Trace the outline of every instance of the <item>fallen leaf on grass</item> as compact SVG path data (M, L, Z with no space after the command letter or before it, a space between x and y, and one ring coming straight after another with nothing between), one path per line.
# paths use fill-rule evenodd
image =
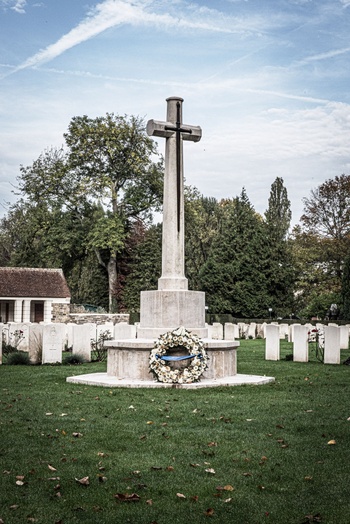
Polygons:
M247 472L243 473L243 476L247 477L251 477L253 475L251 474L252 473Z
M206 510L205 515L208 516L212 516L214 513L214 509L212 508L210 508Z
M57 469L49 464L48 465L48 469L51 471L57 471Z
M176 495L177 497L182 499L186 499L186 496L184 494L180 493L176 493Z
M21 486L25 485L24 484L24 482L20 480L17 480L16 483L16 485Z
M218 443L213 441L208 443L208 447L217 447L218 444L216 444Z
M82 485L88 486L89 484L89 477L87 476L85 477L84 477L80 479L75 478L76 482Z
M18 475L17 477L16 475L16 480L22 481L22 479L23 481L25 477L22 475Z
M151 425L155 423L152 421L147 421L147 425Z
M212 468L208 468L204 470L206 471L204 472L211 474L215 474L215 470Z
M231 485L225 485L223 489L226 491L234 491L235 488Z
M148 499L146 502L146 504L150 506L153 505L153 500L152 499Z
M192 502L198 502L199 498L197 495L196 496L192 496L191 499Z
M165 470L170 471L174 471L174 467L173 466L169 466L165 468L167 469Z
M223 500L224 503L228 503L232 501L232 498L228 498Z
M334 440L330 440L330 442L329 440L327 444L330 445L335 445L336 443L336 441Z
M78 438L83 437L83 434L78 432L73 432L72 435L73 437Z
M53 413L49 412L44 415L49 416L53 415Z
M16 505L11 505L10 508L12 510L17 510L19 506L20 505L14 504Z
M136 502L140 501L140 495L139 497L136 493L128 494L121 494L119 493L115 495L116 496L114 497L123 502Z
M304 480L309 481L313 480L313 477L311 476L306 476L305 475Z
M313 515L307 515L304 517L305 519L302 524L308 524L313 522L320 523L322 522L322 519L320 513Z

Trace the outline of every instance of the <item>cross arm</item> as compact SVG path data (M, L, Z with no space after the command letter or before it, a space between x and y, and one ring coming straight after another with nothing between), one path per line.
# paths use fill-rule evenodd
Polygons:
M170 138L177 129L172 122L157 121L152 119L147 122L146 132L150 136L154 136L166 138ZM200 141L202 134L202 130L200 126L188 126L183 125L177 130L180 132L183 139L184 140L196 142Z

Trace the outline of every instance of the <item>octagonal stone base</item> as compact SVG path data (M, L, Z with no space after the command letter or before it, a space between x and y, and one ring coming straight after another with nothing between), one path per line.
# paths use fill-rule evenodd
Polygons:
M154 341L147 339L128 339L130 340L107 341L106 345L108 348L107 375L115 377L119 379L126 379L148 381L152 379L153 375L149 370L149 360L150 352L154 346ZM236 375L237 371L236 350L240 343L236 341L227 341L204 339L203 343L209 357L208 368L202 375L203 379L219 379Z

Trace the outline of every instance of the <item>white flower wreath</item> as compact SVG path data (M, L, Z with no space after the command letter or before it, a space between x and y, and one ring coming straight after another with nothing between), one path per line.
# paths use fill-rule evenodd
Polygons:
M149 362L150 369L156 376L158 381L168 383L188 384L198 380L208 365L208 356L204 348L203 343L199 337L191 332L187 331L183 326L173 331L170 331L161 335L155 342L154 349L151 350ZM182 357L175 357L167 356L167 349L178 347L188 350L189 355ZM170 364L172 360L182 360L184 359L191 359L191 363L182 370L171 368Z

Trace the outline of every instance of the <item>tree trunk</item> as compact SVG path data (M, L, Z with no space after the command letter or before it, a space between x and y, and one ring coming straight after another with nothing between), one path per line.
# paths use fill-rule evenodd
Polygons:
M109 313L118 313L118 306L116 297L117 279L118 276L117 271L117 258L116 253L111 253L110 258L107 265L108 278L109 288Z

